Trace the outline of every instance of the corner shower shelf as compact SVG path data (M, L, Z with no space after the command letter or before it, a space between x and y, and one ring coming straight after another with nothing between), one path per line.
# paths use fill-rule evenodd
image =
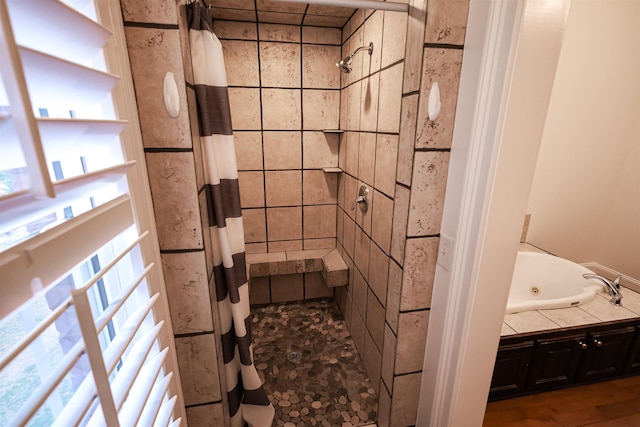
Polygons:
M322 168L323 172L328 173L340 173L344 171L341 168L337 167L324 167L326 168Z

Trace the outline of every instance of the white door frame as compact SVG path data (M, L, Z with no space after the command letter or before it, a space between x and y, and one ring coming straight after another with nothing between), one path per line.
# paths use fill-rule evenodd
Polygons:
M515 259L564 33L570 0L471 0L442 227L441 241L451 239L453 251L450 266L439 261L436 272L416 426L478 426L482 424Z

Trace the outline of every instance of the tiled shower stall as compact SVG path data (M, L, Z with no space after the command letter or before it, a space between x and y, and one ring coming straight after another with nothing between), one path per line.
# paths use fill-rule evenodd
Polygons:
M209 0L215 19L214 30L223 43L237 152L247 253L257 253L336 248L349 268L349 285L323 291L328 296L333 293L379 397L378 426L409 426L415 424L440 226L463 49L468 0L410 0L409 13L344 9L257 0L229 1ZM215 302L211 246L206 230L207 212L184 3L121 0L163 263L189 426L225 426L226 401ZM252 304L305 298L305 284L319 280L316 276L292 275L271 277L269 292L252 292ZM173 72L181 92L181 112L175 120L167 115L161 93L165 73ZM426 104L432 82L438 82L442 96L442 113L436 122L427 119ZM371 57L364 51L355 56L350 74L340 73L334 63L369 41L375 45ZM371 203L366 213L351 207L360 184L371 189ZM285 297L274 298L273 286L286 287ZM323 172L323 168L340 168L341 172Z

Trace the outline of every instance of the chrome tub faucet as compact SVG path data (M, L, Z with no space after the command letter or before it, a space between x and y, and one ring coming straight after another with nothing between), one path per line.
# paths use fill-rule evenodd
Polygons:
M606 278L596 274L583 274L583 277L586 279L594 278L602 281L605 285L611 297L610 303L619 306L621 305L622 295L620 289L620 281L621 277L618 275L615 280L612 281Z

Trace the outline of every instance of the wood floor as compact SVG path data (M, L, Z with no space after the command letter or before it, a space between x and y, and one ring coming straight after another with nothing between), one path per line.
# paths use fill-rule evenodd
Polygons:
M633 377L527 396L488 403L486 412L483 427L538 426L555 426L572 427L582 426L601 427L606 426L635 427L640 426L640 376Z

